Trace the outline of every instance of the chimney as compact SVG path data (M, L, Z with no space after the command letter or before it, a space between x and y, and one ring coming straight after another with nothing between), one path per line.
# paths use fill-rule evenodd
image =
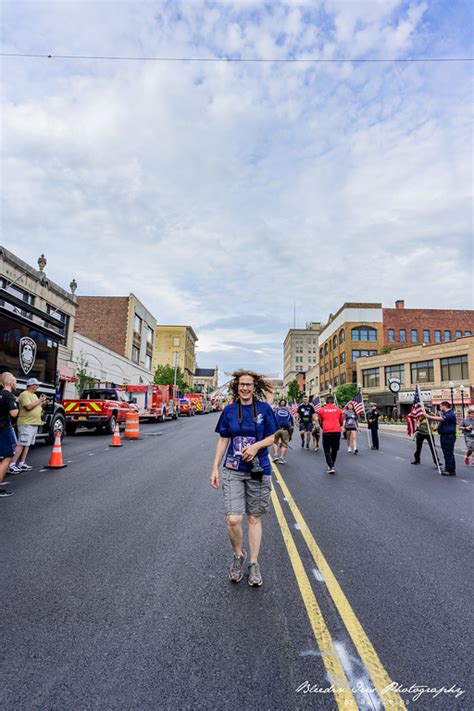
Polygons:
M395 304L395 308L398 310L402 310L405 308L405 304L404 300L396 300Z

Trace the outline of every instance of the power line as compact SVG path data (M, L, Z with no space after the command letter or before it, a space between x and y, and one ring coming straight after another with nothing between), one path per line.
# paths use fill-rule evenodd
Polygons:
M19 58L46 59L91 60L127 61L172 62L230 63L298 63L315 64L338 63L435 63L458 62L474 62L474 57L453 57L387 58L243 58L221 57L192 57L140 56L80 55L74 55L19 53L11 53L1 52L0 57Z

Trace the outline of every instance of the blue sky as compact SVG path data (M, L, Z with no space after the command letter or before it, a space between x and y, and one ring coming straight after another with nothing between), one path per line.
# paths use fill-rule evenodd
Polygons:
M200 367L218 365L223 372L244 365L269 373L282 372L282 343L296 307L298 325L325 318L345 301L381 301L387 306L404 297L407 307L472 308L472 64L357 64L207 63L2 59L2 243L33 265L41 251L48 257L48 274L65 287L74 275L81 294L125 294L133 290L161 323L189 323L198 331ZM2 52L130 56L285 58L385 58L472 56L472 2L387 0L304 2L203 2L196 0L165 2L37 2L2 2Z

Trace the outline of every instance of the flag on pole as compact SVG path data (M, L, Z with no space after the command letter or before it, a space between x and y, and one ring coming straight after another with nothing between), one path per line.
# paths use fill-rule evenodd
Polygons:
M321 409L321 401L319 396L318 396L314 398L313 399L312 404L316 413Z
M419 389L417 385L414 398L411 409L409 413L406 417L407 431L408 436L412 437L415 432L417 428L418 421L424 414L424 409L421 401Z
M290 411L293 417L295 417L297 413L297 409L298 407L296 403L293 403L290 407Z
M354 397L354 398L347 403L344 408L344 411L350 403L353 407L355 412L359 417L364 411L364 406L362 396L360 392L358 392Z

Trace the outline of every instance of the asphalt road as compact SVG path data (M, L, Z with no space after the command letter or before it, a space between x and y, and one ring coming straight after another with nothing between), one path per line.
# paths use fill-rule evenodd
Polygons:
M284 537L275 506L265 520L261 564L265 584L259 589L229 583L226 576L232 553L225 532L221 492L211 490L208 480L216 436L213 432L216 414L143 427L144 439L110 450L108 437L84 432L65 439L62 449L67 469L40 471L49 458L49 447L39 446L30 453L35 470L9 479L14 496L0 501L2 594L0 708L5 711L28 709L341 709L341 698L329 691L331 680L311 622L325 626L358 708L404 708L373 691L372 671L380 667L392 682L406 688L419 684L435 689L458 687L464 692L399 692L407 709L471 709L472 579L472 502L474 471L458 460L458 477L439 477L425 452L420 467L410 466L413 443L381 432L381 452L369 451L362 431L359 456L340 453L335 477L326 474L323 455L300 449L297 436L274 482L274 493L287 527ZM320 561L315 562L304 536L305 523L347 600L347 609ZM356 643L358 622L375 652L365 665ZM295 518L293 504L298 507L301 519ZM302 693L312 684L314 693Z

